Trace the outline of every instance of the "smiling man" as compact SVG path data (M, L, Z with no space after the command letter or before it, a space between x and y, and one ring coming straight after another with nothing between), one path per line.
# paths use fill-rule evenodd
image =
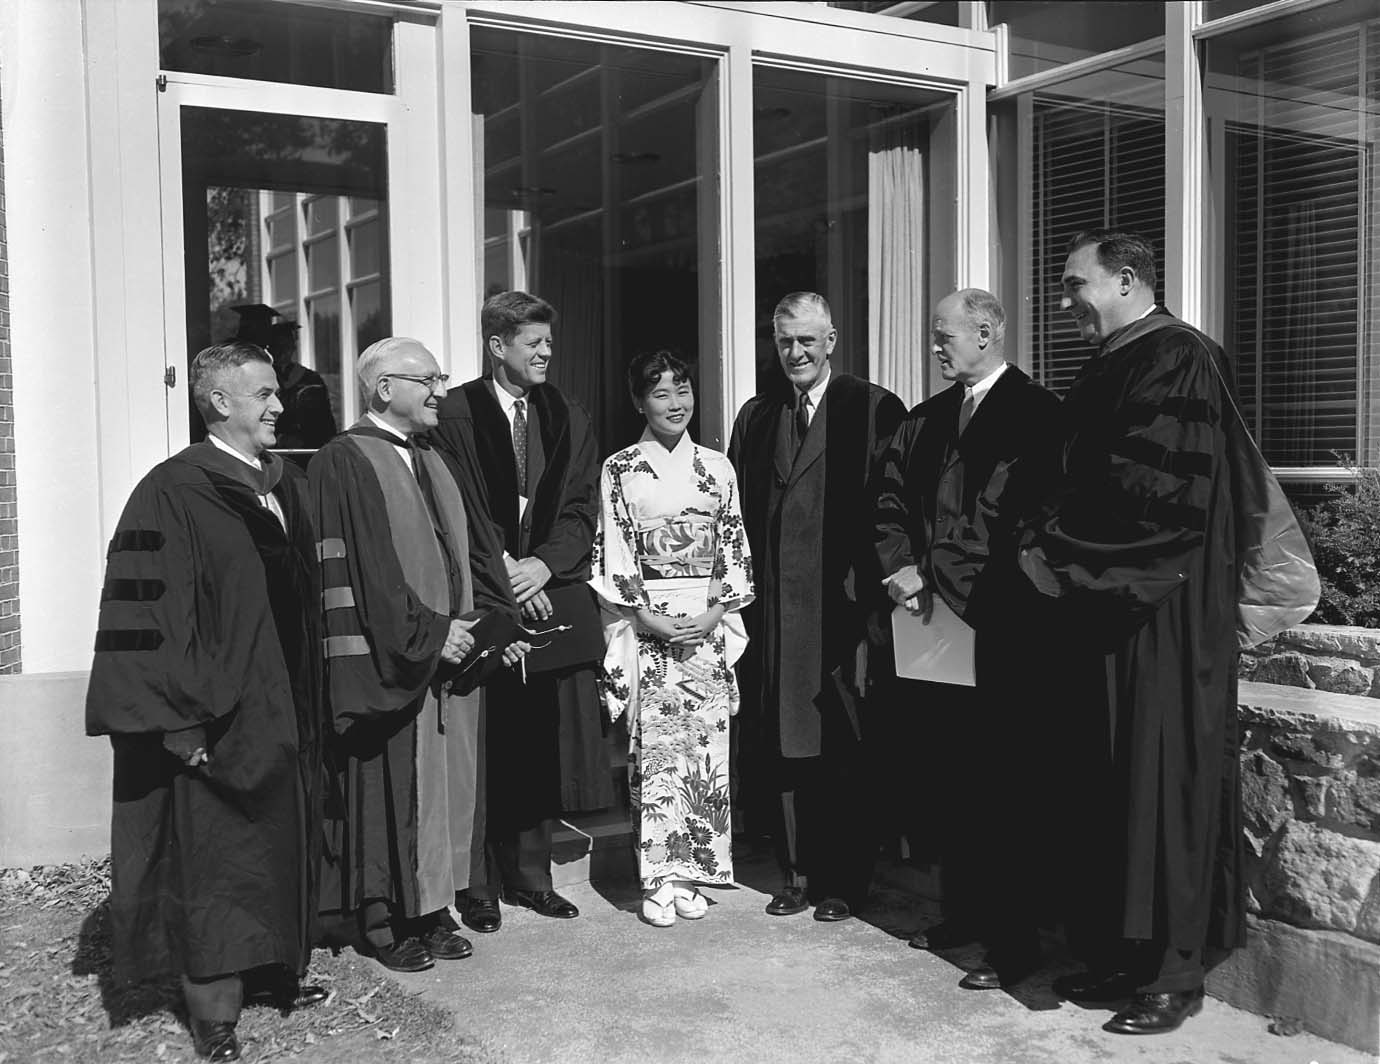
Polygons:
M1063 403L1062 463L1049 503L1024 536L1020 565L1038 591L1060 603L1068 648L1058 687L1043 702L1059 704L1068 747L1068 774L1077 778L1078 821L1066 864L1071 920L1091 972L1054 984L1074 1000L1130 1001L1105 1027L1114 1033L1143 1034L1172 1030L1201 1008L1207 950L1237 946L1244 940L1235 633L1238 565L1227 430L1234 415L1226 357L1218 345L1156 304L1154 249L1137 234L1099 230L1074 237L1064 269L1062 307L1097 351L1071 385Z
M180 975L196 1051L215 1061L239 1059L236 1022L244 999L300 1007L324 1001L324 989L297 985L310 960L310 914L314 912L322 714L315 542L303 473L270 455L280 405L272 359L257 345L234 341L204 349L192 362L189 385L209 435L156 467L135 487L111 541L86 708L88 734L110 736L114 751L111 918L115 977L133 982L166 972Z
M360 356L356 370L368 410L360 421L321 448L308 468L320 536L328 693L333 728L328 753L337 798L328 812L322 893L322 913L358 920L359 947L393 970L415 971L471 955L471 944L461 936L447 908L469 879L479 768L479 695L461 695L451 686L456 667L475 644L464 616L475 607L515 610L503 576L500 551L484 518L469 520L462 494L447 465L428 443L446 380L431 352L416 340L395 337L377 341ZM511 665L526 647L517 643L504 655Z
M549 592L588 581L598 509L599 456L588 413L547 379L554 352L551 332L556 313L548 303L523 291L507 291L488 298L480 311L487 373L449 392L440 405L437 441L461 479L478 481L503 548L511 590L528 622L540 624L551 615ZM552 918L577 917L578 908L554 890L551 875L552 829L560 814L610 806L614 800L595 679L595 661L545 673L500 675L484 691L485 771L483 834L476 840L469 889L457 902L467 927L480 932L496 932L502 924L499 897Z
M739 479L745 524L756 566L757 601L744 612L751 640L739 666L744 710L739 724L744 784L767 801L784 882L765 910L772 915L794 915L815 904L814 918L825 922L846 919L865 903L875 851L862 742L868 650L876 647L877 619L888 607L872 539L872 507L866 486L879 450L905 413L899 398L883 388L830 368L837 336L828 302L818 293L795 292L782 298L773 315L774 341L783 377L744 405L736 420L729 453Z

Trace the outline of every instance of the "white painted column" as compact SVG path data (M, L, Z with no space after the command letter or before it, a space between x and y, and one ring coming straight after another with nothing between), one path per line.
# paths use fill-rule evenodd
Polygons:
M1170 310L1196 327L1209 328L1205 315L1204 222L1206 198L1206 150L1201 67L1192 34L1202 4L1195 1L1165 4L1165 121L1166 125L1165 216L1165 302Z

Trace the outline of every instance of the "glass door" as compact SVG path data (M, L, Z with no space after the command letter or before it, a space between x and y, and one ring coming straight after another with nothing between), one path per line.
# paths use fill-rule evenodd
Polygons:
M301 460L362 413L354 380L355 359L370 343L405 327L440 353L441 313L433 279L440 272L439 185L436 172L399 162L422 133L433 142L436 135L425 101L436 93L434 37L427 26L368 15L283 3L263 25L232 18L243 4L160 0L159 141L163 228L169 446L174 451L206 433L186 383L191 358L211 344L239 338L261 345L273 356L285 409L279 420L279 449ZM393 293L409 291L400 323Z

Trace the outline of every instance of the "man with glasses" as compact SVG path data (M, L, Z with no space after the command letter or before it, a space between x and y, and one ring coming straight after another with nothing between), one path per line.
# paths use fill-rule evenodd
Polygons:
M544 300L520 291L492 295L481 308L481 329L490 372L451 391L440 405L438 443L466 475L478 478L503 545L511 589L529 625L547 620L553 611L548 592L587 582L598 511L599 454L589 417L582 406L548 382L554 311ZM560 813L608 807L614 798L592 661L540 674L501 676L486 687L486 795L485 834L476 841L469 889L458 901L464 923L474 931L493 932L502 926L498 897L548 917L567 919L578 915L577 907L554 890L551 875L552 829Z
M307 470L319 529L328 699L333 730L326 749L334 787L328 807L322 893L322 913L358 920L361 949L395 971L421 971L442 960L467 958L472 951L447 909L468 880L478 772L478 695L461 696L452 686L456 668L475 644L466 615L477 606L515 611L487 520L470 520L460 490L445 463L427 442L446 380L431 353L416 340L389 337L370 346L360 357L356 370L368 410L354 426L323 446ZM503 651L510 666L526 649L517 642Z
M302 1007L324 1001L326 990L297 983L310 961L310 914L315 911L322 709L316 537L309 511L305 475L269 454L281 405L271 358L257 345L232 341L202 350L192 362L189 385L209 435L156 467L133 490L110 545L86 710L88 735L110 735L114 753L111 920L115 976L127 982L169 971L180 975L196 1051L217 1062L240 1058L235 1028L243 1001Z

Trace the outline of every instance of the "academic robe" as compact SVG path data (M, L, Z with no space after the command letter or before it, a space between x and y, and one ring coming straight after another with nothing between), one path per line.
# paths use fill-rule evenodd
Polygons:
M529 503L520 515L511 427L493 391L493 379L487 375L450 390L439 406L439 425L430 435L459 469L476 469L498 537L511 557L536 556L552 570L548 590L587 582L599 510L597 441L585 408L550 385L540 385L528 391L531 419L539 428L539 447L529 447ZM532 817L603 808L614 804L614 794L599 705L594 665L545 677L529 676L525 700L532 709L522 718L523 741L490 743L487 773L531 781L533 760L554 743L555 757L549 794L526 783L511 799L529 805ZM491 727L512 724L513 720L491 721ZM507 715L509 706L495 709Z
M333 785L327 811L322 910L349 913L371 900L388 900L398 916L413 917L443 909L468 882L477 778L478 696L455 694L440 654L453 618L502 594L470 560L471 535L460 493L443 459L431 448L418 445L411 454L421 464L432 495L430 507L419 480L387 434L366 418L319 449L307 469L320 534L328 703L333 733L327 750Z
M1030 936L1042 901L1026 875L1039 858L1040 828L1035 824L999 848L991 844L1012 807L1045 789L1043 698L1040 679L1061 654L1046 636L1052 625L1037 609L1041 601L1016 569L1018 522L1043 495L1053 471L1059 400L1010 364L990 387L960 436L958 425L966 387L958 382L912 409L887 446L877 472L876 532L878 556L885 575L916 564L927 586L975 631L976 687L903 680L895 684L892 713L878 727L888 740L876 746L890 800L882 803L908 838L913 853L933 852L943 861L946 913L999 941L1002 923ZM981 785L974 788L974 765L953 751L982 749ZM967 791L963 802L953 803L952 795Z
M786 384L746 401L736 420L728 453L739 478L744 520L757 572L757 600L743 611L750 643L739 665L744 717L759 724L761 749L793 759L820 755L823 730L838 723L861 736L857 678L860 648L875 640L876 621L888 609L873 541L869 479L880 450L906 413L901 401L887 390L853 376L835 372L797 454L791 442L792 389Z
M169 971L203 979L276 963L303 974L308 964L320 833L321 693L319 589L305 475L268 455L261 473L204 440L155 467L134 489L111 540L86 707L87 734L110 735L114 753L111 918L115 974L123 982ZM203 726L210 763L190 768L162 747L165 733ZM269 490L282 508L286 526L258 500Z
M1235 592L1238 573L1226 418L1234 416L1222 390L1228 368L1222 348L1160 307L1112 336L1083 368L1064 399L1061 480L1038 520L1023 535L1020 566L1040 593L1062 601L1070 649L1093 647L1096 654L1070 656L1057 696L1070 748L1069 772L1083 776L1078 831L1076 887L1087 891L1082 915L1107 933L1186 950L1234 946L1244 940L1236 686Z

